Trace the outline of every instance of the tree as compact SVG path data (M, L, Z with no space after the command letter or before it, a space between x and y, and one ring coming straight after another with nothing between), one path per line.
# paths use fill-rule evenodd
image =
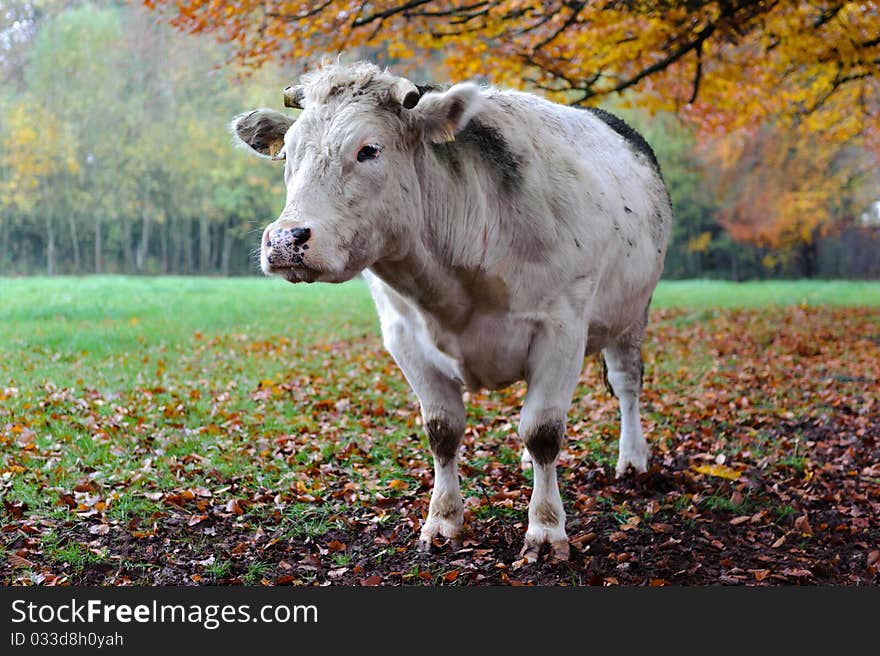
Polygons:
M42 218L46 249L46 271L51 275L56 271L56 251L55 226L67 199L58 193L59 182L65 175L76 174L79 168L74 155L74 145L72 137L66 127L41 105L29 98L15 107L6 117L4 129L0 135L0 169L7 171L0 183L0 210L12 210L19 214L34 214Z
M773 126L763 126L749 133L740 132L716 139L706 145L703 155L711 172L718 206L714 216L733 239L770 250L764 264L771 270L796 258L802 276L811 277L817 274L818 261L817 241L836 228L852 222L859 210L858 184L869 172L864 163L871 159L862 149L847 143L840 143L824 134L807 135Z
M389 56L411 60L440 52L453 79L484 76L500 84L535 87L571 103L588 103L627 90L637 90L639 102L651 107L682 111L704 130L726 130L768 122L801 123L808 117L810 130L832 130L842 141L876 128L880 63L880 10L876 2L727 0L603 0L374 0L367 2L340 0L296 0L270 4L262 0L170 0L173 24L192 32L211 32L235 44L238 61L255 67L275 56L306 65L318 55L364 45L385 47ZM156 0L143 0L153 8Z
M15 90L0 86L0 271L34 271L38 259L49 272L128 272L245 273L253 270L252 251L256 237L251 230L279 212L284 188L278 167L253 167L249 156L233 147L226 125L235 114L254 104L267 104L276 87L263 76L284 79L272 66L248 80L236 80L235 71L219 70L225 56L211 40L180 35L143 8L80 4L68 9L59 1L55 12L31 21L27 61L15 77ZM0 80L19 59L3 58L4 44L0 42Z
M211 33L233 44L235 59L250 68L276 58L308 68L323 54L364 46L371 47L379 60L401 60L405 68L430 59L442 59L452 79L481 78L507 86L532 88L569 104L594 104L602 100L676 114L692 128L712 167L723 164L716 181L722 194L716 216L734 239L781 251L784 259L798 252L808 261L816 240L841 213L848 201L838 198L842 189L849 193L865 172L880 165L880 5L875 2L844 2L833 0L689 0L683 3L666 0L404 0L293 0L276 4L256 0L169 0L171 23L192 33ZM691 235L686 243L692 261L681 269L698 272L712 245L732 247L715 226ZM736 276L737 262L731 258L729 270Z

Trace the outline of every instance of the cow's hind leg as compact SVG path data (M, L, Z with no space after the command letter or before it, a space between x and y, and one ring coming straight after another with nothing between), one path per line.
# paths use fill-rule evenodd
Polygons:
M619 448L619 454L616 469L617 478L623 476L630 466L638 473L646 472L649 452L647 443L642 430L639 409L639 398L642 388L643 366L641 347L644 334L644 324L602 350L607 367L607 377L614 394L619 398L621 421Z

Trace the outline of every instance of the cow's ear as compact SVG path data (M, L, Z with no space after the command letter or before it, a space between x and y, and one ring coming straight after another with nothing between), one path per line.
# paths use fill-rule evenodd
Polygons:
M283 159L279 155L284 146L284 137L288 129L295 122L290 117L270 109L258 109L237 116L229 126L236 140L247 146L261 156L276 159Z
M444 92L431 92L424 95L417 106L412 110L416 118L421 124L426 138L432 142L437 143L452 141L455 137L482 108L483 97L478 86L473 83L467 82L455 85Z

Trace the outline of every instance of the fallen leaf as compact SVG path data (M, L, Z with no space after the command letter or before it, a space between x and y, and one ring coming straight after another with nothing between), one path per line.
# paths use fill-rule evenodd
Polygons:
M796 530L800 532L803 537L808 537L813 535L813 531L808 519L808 516L805 514L796 519L794 522L794 526Z
M740 476L740 472L732 468L722 464L703 464L692 466L692 469L698 473L728 480L737 480Z
M191 527L196 525L208 519L208 514L201 514L197 515L191 515L187 521L187 525Z
M7 560L13 568L32 568L36 564L28 560L15 554L7 554Z

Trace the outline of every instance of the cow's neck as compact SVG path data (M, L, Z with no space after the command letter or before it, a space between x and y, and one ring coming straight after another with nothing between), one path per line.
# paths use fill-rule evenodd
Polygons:
M416 215L398 244L399 249L394 258L377 262L371 269L391 287L426 311L451 330L463 329L476 307L483 309L502 308L506 305L508 292L506 283L486 266L496 245L490 242L489 236L498 232L492 221L497 221L502 212L501 199L485 192L496 184L482 164L468 168L468 174L440 159L432 148L418 152L415 159L420 195Z

